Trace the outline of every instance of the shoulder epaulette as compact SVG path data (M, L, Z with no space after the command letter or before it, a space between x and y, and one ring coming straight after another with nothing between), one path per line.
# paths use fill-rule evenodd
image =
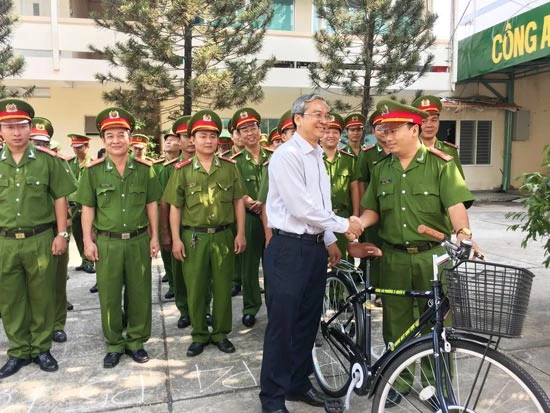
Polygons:
M164 163L166 160L166 158L162 157L164 158L159 158L151 162L154 164Z
M219 157L219 159L233 164L236 164L236 161L232 159L228 158Z
M183 167L192 163L192 159L188 159L179 162L174 165L174 168L179 169Z
M268 147L264 147L261 149L263 149L268 152L273 153L274 151L274 150Z
M368 146L363 148L362 151L365 152L372 149L376 147L377 146L373 144L373 145Z
M65 155L61 153L58 152L57 155L57 157L63 160L68 162L74 159L76 156Z
M164 161L163 166L167 166L172 164L178 161L178 158L175 158L171 160L165 160L165 163Z
M223 157L227 157L227 155L231 153L231 149L229 149L225 151L219 154L218 153L218 157L222 158Z
M152 162L142 159L138 158L134 158L135 160L136 161L145 165L150 166L148 167L152 166Z
M93 166L97 165L105 161L105 157L104 157L97 159L90 162L85 166L88 168L89 168Z
M262 165L263 167L267 167L269 164L270 160L265 161Z
M458 145L452 143L447 141L443 141L443 144L447 145L453 148L458 149Z
M355 155L343 149L340 149L339 152L346 155L351 157L355 157Z
M429 148L428 150L435 155L446 161L449 161L453 159L453 156L446 153L440 150L433 148Z
M41 152L45 153L53 157L57 157L58 153L54 152L56 151L51 150L48 148L43 147L39 146L37 146L36 149Z
M239 152L231 156L229 159L233 159L241 155L242 155L243 152L241 152L243 151Z

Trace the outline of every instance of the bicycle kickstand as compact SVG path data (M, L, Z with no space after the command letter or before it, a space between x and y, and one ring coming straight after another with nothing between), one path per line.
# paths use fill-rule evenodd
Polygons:
M358 363L354 363L351 370L352 378L345 397L345 403L340 399L329 399L325 401L325 413L343 413L344 411L349 409L351 396L354 388L358 388L362 386L364 381L364 375L363 371Z

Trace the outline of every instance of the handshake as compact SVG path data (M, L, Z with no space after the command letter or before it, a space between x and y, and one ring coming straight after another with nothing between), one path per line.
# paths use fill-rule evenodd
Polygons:
M356 216L351 216L349 219L349 226L347 231L345 232L345 236L351 241L353 241L359 238L359 237L362 233L364 229L363 225L360 219Z

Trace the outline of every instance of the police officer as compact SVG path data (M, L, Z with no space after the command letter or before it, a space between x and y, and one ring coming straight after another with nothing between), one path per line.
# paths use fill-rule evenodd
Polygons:
M361 217L363 227L368 227L380 221L379 235L382 240L382 256L380 287L385 289L430 290L432 274L432 254L444 254L444 248L425 235L417 233L417 226L423 224L449 235L446 212L450 218L458 242L471 236L466 208L474 201L451 156L434 148L426 148L419 139L419 131L422 120L428 116L427 112L390 100L381 100L376 107L382 112L382 124L386 126L387 144L391 154L378 163L374 170L362 203L365 209ZM399 297L383 297L383 335L385 343L394 342L414 321L414 299ZM399 403L404 395L408 394L411 377L403 377L402 388L391 389L386 408ZM418 302L419 308L423 308L424 303Z
M465 178L458 152L458 146L450 142L445 141L441 141L436 137L439 130L439 120L442 107L441 100L437 97L429 95L425 95L418 98L413 101L412 106L424 111L430 115L422 121L422 128L420 137L425 146L429 148L434 148L444 152L452 156L454 161L458 168L462 177Z
M0 310L6 335L9 341L8 361L0 370L0 378L8 377L33 360L43 370L49 372L58 370L57 362L50 352L55 317L56 277L57 258L66 251L68 235L67 228L67 203L66 196L75 190L73 182L54 152L44 148L34 147L29 141L34 110L28 103L15 99L2 99L0 103L0 133L6 142L0 154L0 250L2 254L2 265L0 269Z
M230 119L230 120L228 124L228 130L231 135L231 140L233 141L233 145L231 149L230 154L224 156L232 156L238 153L243 149L244 149L244 144L243 140L238 131L235 127L233 123L233 119Z
M192 331L192 342L187 351L187 356L192 357L199 355L210 342L214 343L221 352L231 353L235 351L233 344L226 338L232 327L231 284L235 255L244 251L246 246L244 202L245 188L239 173L233 161L215 156L218 136L222 128L221 120L217 114L208 110L202 110L193 115L189 121L188 132L192 137L197 153L191 158L177 164L162 199L171 205L170 212L170 221L173 245L173 253L175 258L183 262L183 276L187 288ZM209 332L206 322L206 308L205 297L211 287L213 292L213 331ZM236 222L237 234L234 238L231 228L232 222Z
M345 125L346 135L348 139L348 143L345 145L344 150L349 153L357 157L360 153L366 120L365 116L360 113L352 113L345 118Z
M272 151L260 146L260 127L261 117L259 113L251 108L241 108L235 112L232 118L232 123L244 142L245 148L231 158L235 161L247 189L247 194L244 198L246 213L246 237L248 246L246 250L237 260L237 272L241 277L243 293L243 310L242 323L247 327L252 327L255 323L257 313L262 305L262 301L259 280L259 266L265 243L265 236L261 219L262 203L257 200L265 162L270 158Z
M278 131L277 127L276 127L272 129L268 135L268 145L270 149L274 150L283 143L280 135Z
M233 146L233 142L231 138L231 133L230 135L229 131L224 129L220 134L218 141L218 149L217 154L218 152L219 156L225 157L231 150Z
M337 215L344 218L349 218L352 214L351 183L355 165L355 157L347 151L338 149L344 124L343 118L337 114L331 114L331 119L328 124L328 129L321 141L321 145L323 149L323 159L330 181L332 210ZM337 245L341 252L343 257L347 257L347 252L346 247L349 242L344 234L336 234L337 241Z
M158 201L161 195L161 187L150 163L128 154L130 135L135 123L133 116L122 108L107 108L96 117L96 124L105 147L107 156L90 163L82 175L75 200L82 204L82 224L85 252L88 259L96 262L103 334L107 343L107 352L103 362L104 368L112 368L118 364L123 352L131 356L135 362L142 363L149 361L148 353L142 347L151 335L151 257L155 257L159 251L158 230ZM127 298L127 323L126 338L122 334L121 293L124 284ZM94 239L92 228L96 231L98 240Z

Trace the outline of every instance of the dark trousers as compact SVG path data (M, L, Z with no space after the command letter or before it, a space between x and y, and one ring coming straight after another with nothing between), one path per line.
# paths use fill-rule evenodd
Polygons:
M323 244L278 235L274 235L264 253L264 274L269 293L267 300L268 321L264 341L261 375L261 388L260 397L263 407L268 410L283 409L285 402L285 394L307 392L312 386L308 377L313 372L312 351L319 323L326 281L327 267L327 251Z

